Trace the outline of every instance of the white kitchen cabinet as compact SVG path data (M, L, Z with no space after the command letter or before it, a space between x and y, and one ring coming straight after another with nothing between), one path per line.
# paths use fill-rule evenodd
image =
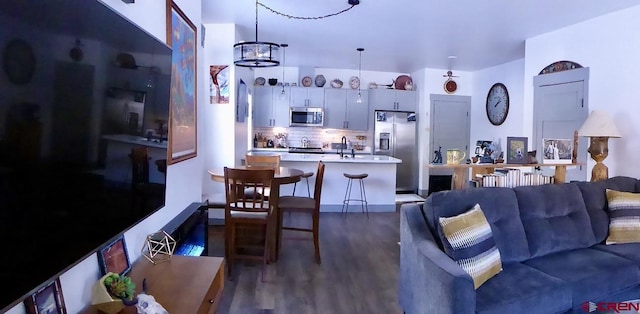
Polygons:
M369 89L369 103L372 110L408 111L416 111L417 103L416 91L411 91L391 89Z
M285 86L285 94L282 96L282 86L256 86L254 89L252 114L253 114L253 127L289 127L289 103L290 95L289 88Z
M354 130L368 130L368 99L366 91L361 93L363 99L362 103L357 103L358 90L336 89L325 89L325 128L347 129Z
M290 105L292 107L322 107L324 104L324 88L314 87L290 87L291 92Z

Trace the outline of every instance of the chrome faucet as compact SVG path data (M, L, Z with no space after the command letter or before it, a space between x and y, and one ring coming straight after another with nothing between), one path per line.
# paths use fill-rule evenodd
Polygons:
M347 145L347 141L346 136L342 136L340 148L340 157L343 158L344 156L344 149L345 149Z

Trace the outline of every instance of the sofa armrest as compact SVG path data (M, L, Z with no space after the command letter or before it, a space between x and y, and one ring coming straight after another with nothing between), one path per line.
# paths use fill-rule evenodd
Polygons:
M402 205L400 221L401 229L399 299L404 312L408 314L433 313L475 313L475 291L472 279L462 268L438 247L427 227L422 215L420 205Z

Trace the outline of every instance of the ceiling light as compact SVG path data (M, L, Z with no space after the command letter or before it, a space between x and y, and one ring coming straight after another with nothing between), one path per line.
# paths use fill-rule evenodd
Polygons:
M271 67L280 65L279 58L279 52L280 46L277 44L269 42L262 42L258 41L258 0L256 0L255 36L255 41L249 42L241 42L237 43L233 46L234 50L234 64L243 67Z
M361 65L362 55L362 51L364 51L364 48L357 48L357 50L359 53L359 65L358 69L359 69L358 79L360 80L360 84L358 86L358 95L356 101L356 103L361 103L363 102L361 94L361 86L363 82L362 80L361 71Z
M279 96L281 100L284 100L286 98L285 85L285 48L288 47L288 44L281 44L280 47L282 47L282 56L283 54L282 63L282 88L281 93Z

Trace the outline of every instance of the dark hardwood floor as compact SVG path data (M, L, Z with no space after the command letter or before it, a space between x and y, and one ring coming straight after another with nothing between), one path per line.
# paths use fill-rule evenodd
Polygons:
M227 278L218 313L245 313L249 314L258 313L329 313L333 314L348 313L383 313L387 314L402 313L397 299L399 268L399 212L393 213L370 213L368 220L365 214L350 214L345 218L339 213L322 213L320 219L320 246L322 261L321 266L314 262L313 241L290 239L284 240L278 261L267 266L265 282L261 282L260 275L263 266L259 263L240 261L236 262L232 279ZM212 225L209 229L209 256L224 256L223 227ZM285 218L285 223L299 225L311 223L311 219L304 215L294 215ZM311 238L311 234L285 231L284 237Z

